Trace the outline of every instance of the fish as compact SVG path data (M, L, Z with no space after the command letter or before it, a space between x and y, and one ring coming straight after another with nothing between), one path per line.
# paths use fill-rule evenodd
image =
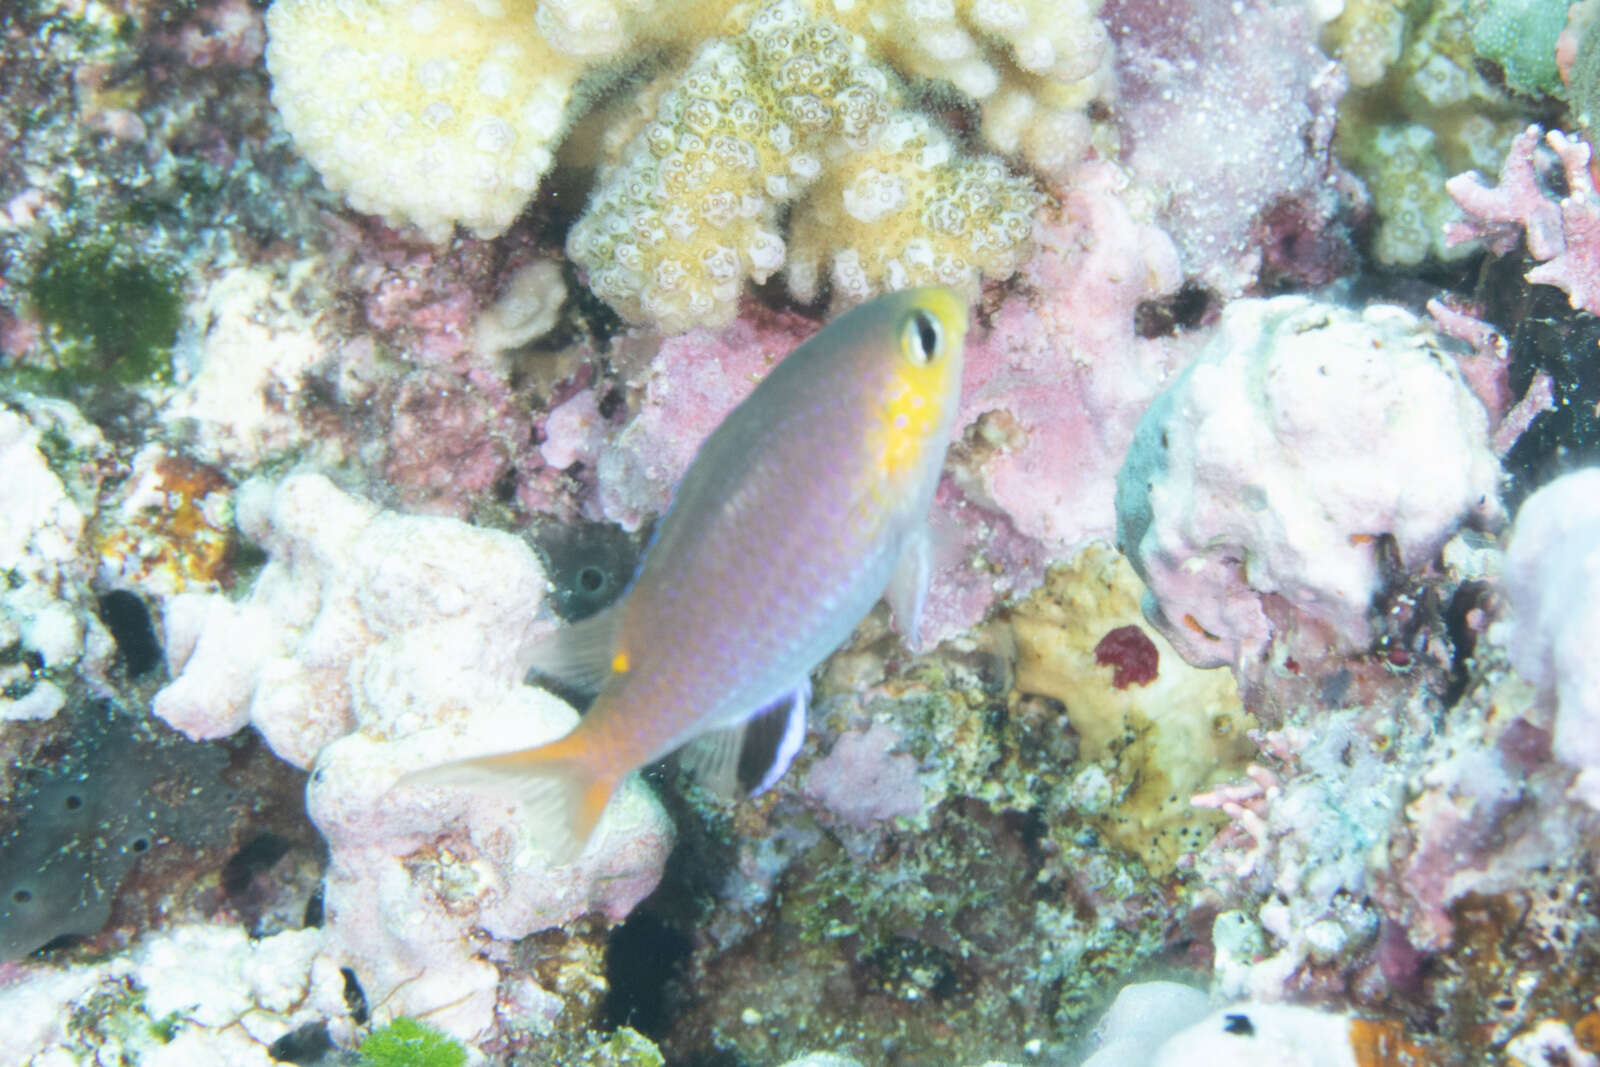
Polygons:
M915 638L931 566L926 520L942 470L958 403L969 312L964 300L948 288L928 287L887 293L841 314L784 358L704 441L681 479L624 592L612 607L551 635L531 672L597 694L577 726L562 738L524 750L463 760L409 774L403 784L498 789L519 797L536 840L559 858L581 853L624 777L678 750L690 774L719 793L735 794L746 733L760 726L773 743L772 760L755 793L775 783L802 744L811 670L844 643L886 592L901 632Z

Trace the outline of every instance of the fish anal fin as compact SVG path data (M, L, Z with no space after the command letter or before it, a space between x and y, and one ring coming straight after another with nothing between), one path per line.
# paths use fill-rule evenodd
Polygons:
M679 752L679 764L702 787L719 796L730 799L738 797L738 767L745 729L744 722L734 726L713 730L698 737L683 746Z

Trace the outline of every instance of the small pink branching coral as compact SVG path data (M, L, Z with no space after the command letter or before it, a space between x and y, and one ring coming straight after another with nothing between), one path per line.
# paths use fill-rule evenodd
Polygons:
M1536 156L1542 133L1538 126L1531 126L1514 139L1496 185L1489 187L1475 171L1459 175L1446 182L1446 189L1466 214L1466 221L1449 224L1445 233L1450 245L1481 238L1497 255L1513 251L1520 232L1526 233L1528 253L1540 263L1525 275L1531 283L1557 286L1568 293L1572 307L1600 314L1600 198L1591 169L1591 148L1586 142L1552 130L1542 138L1554 152L1564 172L1567 195L1558 199L1547 191Z

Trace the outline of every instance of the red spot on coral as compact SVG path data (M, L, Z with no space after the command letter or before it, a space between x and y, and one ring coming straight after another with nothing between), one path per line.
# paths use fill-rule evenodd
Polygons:
M1135 625L1127 625L1113 630L1106 634L1096 646L1095 657L1097 665L1114 667L1113 684L1116 689L1126 689L1130 684L1147 685L1158 676L1159 650L1141 628Z

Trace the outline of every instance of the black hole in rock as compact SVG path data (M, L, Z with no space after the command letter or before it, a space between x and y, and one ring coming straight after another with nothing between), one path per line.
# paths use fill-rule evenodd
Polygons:
M588 592L596 592L601 589L605 582L605 575L599 568L591 566L581 569L578 575L578 583L582 589Z
M609 389L600 399L597 405L597 412L603 419L610 420L620 412L626 405L626 398L621 389Z
M32 893L26 890L18 890L13 893L12 899L15 903L22 904L32 901Z
M64 800L65 807L69 810L76 810L82 807L83 801L81 797L77 795L70 795Z
M688 936L649 914L636 913L613 932L608 943L606 971L609 989L602 1011L602 1029L609 1031L628 1026L653 1039L664 1038L670 1026L674 980L692 951L692 942Z
M369 1019L369 1013L364 992L352 968L346 967L339 970L344 980L343 996L352 1020L358 1025L365 1025Z
M311 894L307 900L302 919L302 925L306 928L320 928L324 921L324 909L322 888L318 886Z
M231 897L237 897L248 889L255 875L270 868L287 853L291 846L289 841L270 833L260 833L243 845L226 863L222 872L222 885L226 894Z
M134 852L141 853L148 850L149 846L149 840L143 837L135 839L132 843L132 848Z
M99 618L112 635L130 678L138 678L160 663L162 652L147 607L140 598L126 591L114 590L99 597Z
M321 1061L325 1053L330 1052L333 1046L325 1022L317 1021L306 1023L281 1037L268 1048L269 1056L276 1061L299 1064L313 1064Z

